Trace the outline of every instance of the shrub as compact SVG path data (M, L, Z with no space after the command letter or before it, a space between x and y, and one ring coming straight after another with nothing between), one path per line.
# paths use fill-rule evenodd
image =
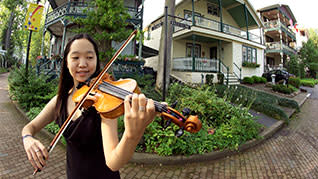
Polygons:
M27 111L34 107L38 107L43 108L48 101L56 95L57 89L57 80L50 81L52 82L47 82L47 77L42 75L38 77L33 69L29 69L28 77L25 76L25 68L23 67L18 68L14 67L10 74L8 78L9 84L9 89L13 99L18 101L22 108Z
M263 77L260 77L260 83L267 83L267 79Z
M206 77L206 84L210 85L214 85L213 84L214 75L212 74L207 74Z
M144 151L154 153L161 155L189 155L206 153L215 150L222 150L226 148L231 149L236 149L241 144L250 139L257 138L261 125L254 121L252 116L249 114L247 109L233 106L222 98L218 98L214 92L215 90L208 86L197 89L179 85L180 84L172 84L169 89L169 93L167 99L168 103L174 102L176 97L179 102L176 107L177 111L182 111L182 109L186 107L191 109L193 114L196 114L202 122L202 128L197 134L192 134L185 132L183 136L176 138L173 132L179 128L175 125L171 125L164 131L159 121L156 120L148 126L144 135L143 142L137 147L139 151ZM211 127L215 130L213 135L209 134L208 132Z
M243 68L244 67L256 68L260 66L260 64L258 64L250 62L244 61L242 64Z
M244 77L243 79L243 83L248 84L253 84L254 83L254 79L250 77Z
M299 78L290 77L288 81L288 84L292 85L297 88L299 88L301 84L301 82Z
M224 84L224 74L223 73L219 73L217 74L218 84Z
M293 91L294 90L290 87L285 86L287 85L280 84L276 84L278 85L273 85L272 89L275 91L280 92L286 94L291 94Z

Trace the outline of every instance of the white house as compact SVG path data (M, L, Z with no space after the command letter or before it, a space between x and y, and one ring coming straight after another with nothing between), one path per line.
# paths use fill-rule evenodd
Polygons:
M248 0L183 0L176 5L174 21L191 26L188 28L174 26L172 48L172 58L171 75L190 83L200 83L206 74L214 74L214 79L216 82L216 73L223 73L226 81L231 80L237 81L243 77L256 75L261 76L264 71L264 51L265 47L263 37L263 25L252 6ZM165 20L163 15L148 25L149 38L144 42L146 46L159 50L160 38L162 27L152 29ZM156 71L158 62L158 56L146 59L146 66L152 66ZM259 34L254 35L255 31Z

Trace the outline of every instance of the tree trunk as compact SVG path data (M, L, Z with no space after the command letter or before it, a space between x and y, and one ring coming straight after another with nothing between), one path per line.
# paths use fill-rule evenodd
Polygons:
M4 46L5 50L9 51L8 50L10 49L11 41L11 36L12 28L14 17L14 12L12 11L10 15L9 22L8 20L8 25L6 33L5 44L5 48Z
M159 52L158 67L156 83L156 87L161 90L163 89L163 84L164 64L164 58L165 38L165 22L162 27L160 42ZM171 24L170 23L171 17L168 17L168 21L167 42L167 53L166 72L166 89L168 89L170 76L172 56L172 48L171 50L172 44L172 38L173 28ZM169 7L168 8L168 14L174 16L175 10L175 0L165 0L165 6Z

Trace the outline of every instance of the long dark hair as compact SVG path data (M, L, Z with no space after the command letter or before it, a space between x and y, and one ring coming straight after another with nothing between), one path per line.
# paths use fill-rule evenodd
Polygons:
M98 76L98 75L100 71L100 65L98 49L97 45L93 39L87 34L77 34L79 35L74 36L67 44L64 51L62 64L61 67L60 78L59 82L57 98L56 107L56 117L55 115L56 120L60 119L60 116L65 114L66 110L63 110L67 103L68 94L71 89L74 85L73 77L71 75L68 68L67 67L67 58L68 54L70 51L71 46L75 40L84 39L88 39L86 40L90 41L94 48L96 55L97 61L96 65L96 69L94 73L91 77L92 78ZM55 121L59 123L63 121Z

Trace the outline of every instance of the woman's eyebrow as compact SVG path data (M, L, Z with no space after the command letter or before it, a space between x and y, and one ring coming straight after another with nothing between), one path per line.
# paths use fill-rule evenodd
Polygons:
M73 51L69 54L80 54L82 52L77 51ZM95 52L90 50L85 52L83 53L93 53Z

